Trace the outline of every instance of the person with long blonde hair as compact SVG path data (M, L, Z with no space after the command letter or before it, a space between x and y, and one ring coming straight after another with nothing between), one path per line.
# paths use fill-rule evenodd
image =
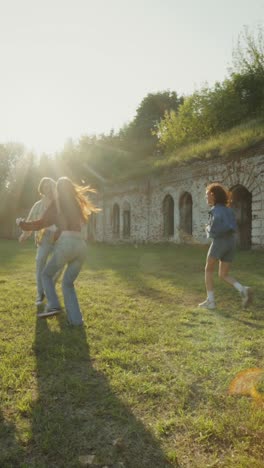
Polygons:
M48 258L52 252L54 247L54 232L57 228L53 225L35 232L35 243L37 248L36 257L36 279L37 289L36 306L39 308L42 304L45 298L44 289L42 282L42 274ZM56 188L56 181L49 177L43 177L40 181L38 187L38 192L41 197L32 207L27 218L27 221L33 221L39 219L54 200ZM31 231L23 231L19 237L19 242L22 243L30 237L32 233ZM56 275L56 280L60 274Z
M46 211L40 219L32 222L27 222L17 218L17 224L24 230L35 230L37 231L53 224L57 225L58 231L58 240L56 241L52 258L48 262L43 272L42 277L44 288L48 303L43 313L38 316L46 317L58 314L62 309L55 288L53 278L57 271L66 266L62 281L62 287L65 307L67 314L69 323L73 325L81 325L83 321L74 285L74 283L81 269L86 256L87 246L83 239L81 231L83 223L87 221L91 213L99 211L87 197L85 193L95 191L89 187L85 187L74 184L68 177L60 177L56 184L56 198L54 203L48 207Z
M213 276L216 263L219 262L219 269L218 273L220 278L235 288L239 292L242 299L242 305L244 309L252 302L253 294L252 288L242 285L234 278L229 275L230 267L234 257L236 240L235 233L237 229L237 225L234 212L230 207L231 199L231 195L223 185L217 182L208 185L206 189L206 197L208 205L212 207L209 212L209 222L206 227L207 237L213 239L208 251L205 269L205 284L207 293L207 297L205 301L199 304L200 308L215 309L214 287Z

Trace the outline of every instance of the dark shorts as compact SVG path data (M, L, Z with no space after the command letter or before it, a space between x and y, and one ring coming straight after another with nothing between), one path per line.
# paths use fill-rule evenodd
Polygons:
M225 262L231 262L233 261L235 252L236 244L235 235L231 235L229 236L213 239L208 251L207 257L212 257Z

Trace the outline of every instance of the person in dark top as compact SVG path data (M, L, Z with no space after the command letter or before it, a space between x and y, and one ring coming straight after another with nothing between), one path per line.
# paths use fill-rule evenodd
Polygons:
M219 277L226 282L234 287L241 295L243 308L245 308L252 302L253 296L253 292L251 288L240 284L237 280L229 275L229 269L234 257L235 249L235 234L237 227L235 216L233 210L229 207L230 201L230 193L219 183L212 183L206 189L206 196L208 205L212 206L209 212L209 222L206 227L207 237L211 238L212 242L208 251L205 269L205 284L207 292L207 297L205 301L199 304L200 308L215 309L215 303L213 277L215 265L219 261Z
M35 221L27 222L18 217L16 221L23 231L38 231L54 224L58 227L56 235L57 239L52 257L48 262L42 274L42 280L48 303L44 311L37 316L46 317L61 313L61 308L55 287L53 279L56 272L66 266L62 281L62 286L64 301L69 323L73 325L81 325L83 321L74 285L74 282L80 271L86 255L87 247L81 232L82 226L88 219L89 215L93 212L99 211L85 195L85 193L95 191L89 187L82 187L75 184L68 177L62 177L58 179L56 186L56 195L55 199L49 206L41 218Z

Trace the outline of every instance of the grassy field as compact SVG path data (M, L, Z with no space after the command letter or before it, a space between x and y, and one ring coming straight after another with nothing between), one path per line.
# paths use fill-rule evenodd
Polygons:
M76 284L85 321L85 328L68 328L65 315L47 320L37 320L34 302L35 297L34 262L35 250L31 242L23 246L14 241L0 241L0 357L0 393L1 397L0 418L0 467L111 467L154 468L170 466L179 467L218 467L263 468L264 450L264 408L258 405L249 397L228 395L229 384L238 372L253 367L264 368L263 351L264 305L264 252L239 252L232 272L242 282L255 288L255 303L249 310L241 310L240 299L236 291L216 280L217 309L213 311L199 310L195 305L205 298L203 276L206 247L158 246L131 247L89 246L87 262ZM264 393L263 381L258 389Z

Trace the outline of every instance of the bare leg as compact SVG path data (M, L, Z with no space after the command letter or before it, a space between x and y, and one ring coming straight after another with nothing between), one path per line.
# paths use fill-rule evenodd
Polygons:
M218 261L218 259L209 256L208 258L207 256L207 260L205 268L205 284L207 292L212 292L214 288L213 277L215 265Z
M209 309L214 309L215 307L214 295L213 286L213 277L215 264L217 263L218 259L208 256L205 268L205 284L207 292L207 296L206 300L198 305L199 307Z
M226 262L220 261L219 264L219 270L218 272L219 278L223 280L227 283L233 286L236 282L237 284L237 280L229 275L229 271L231 264L230 262Z
M243 308L245 308L252 302L253 298L253 292L252 288L245 286L241 284L234 278L230 276L229 275L230 263L228 262L224 262L220 261L219 266L219 277L227 283L235 287L241 295L242 299L242 304Z

